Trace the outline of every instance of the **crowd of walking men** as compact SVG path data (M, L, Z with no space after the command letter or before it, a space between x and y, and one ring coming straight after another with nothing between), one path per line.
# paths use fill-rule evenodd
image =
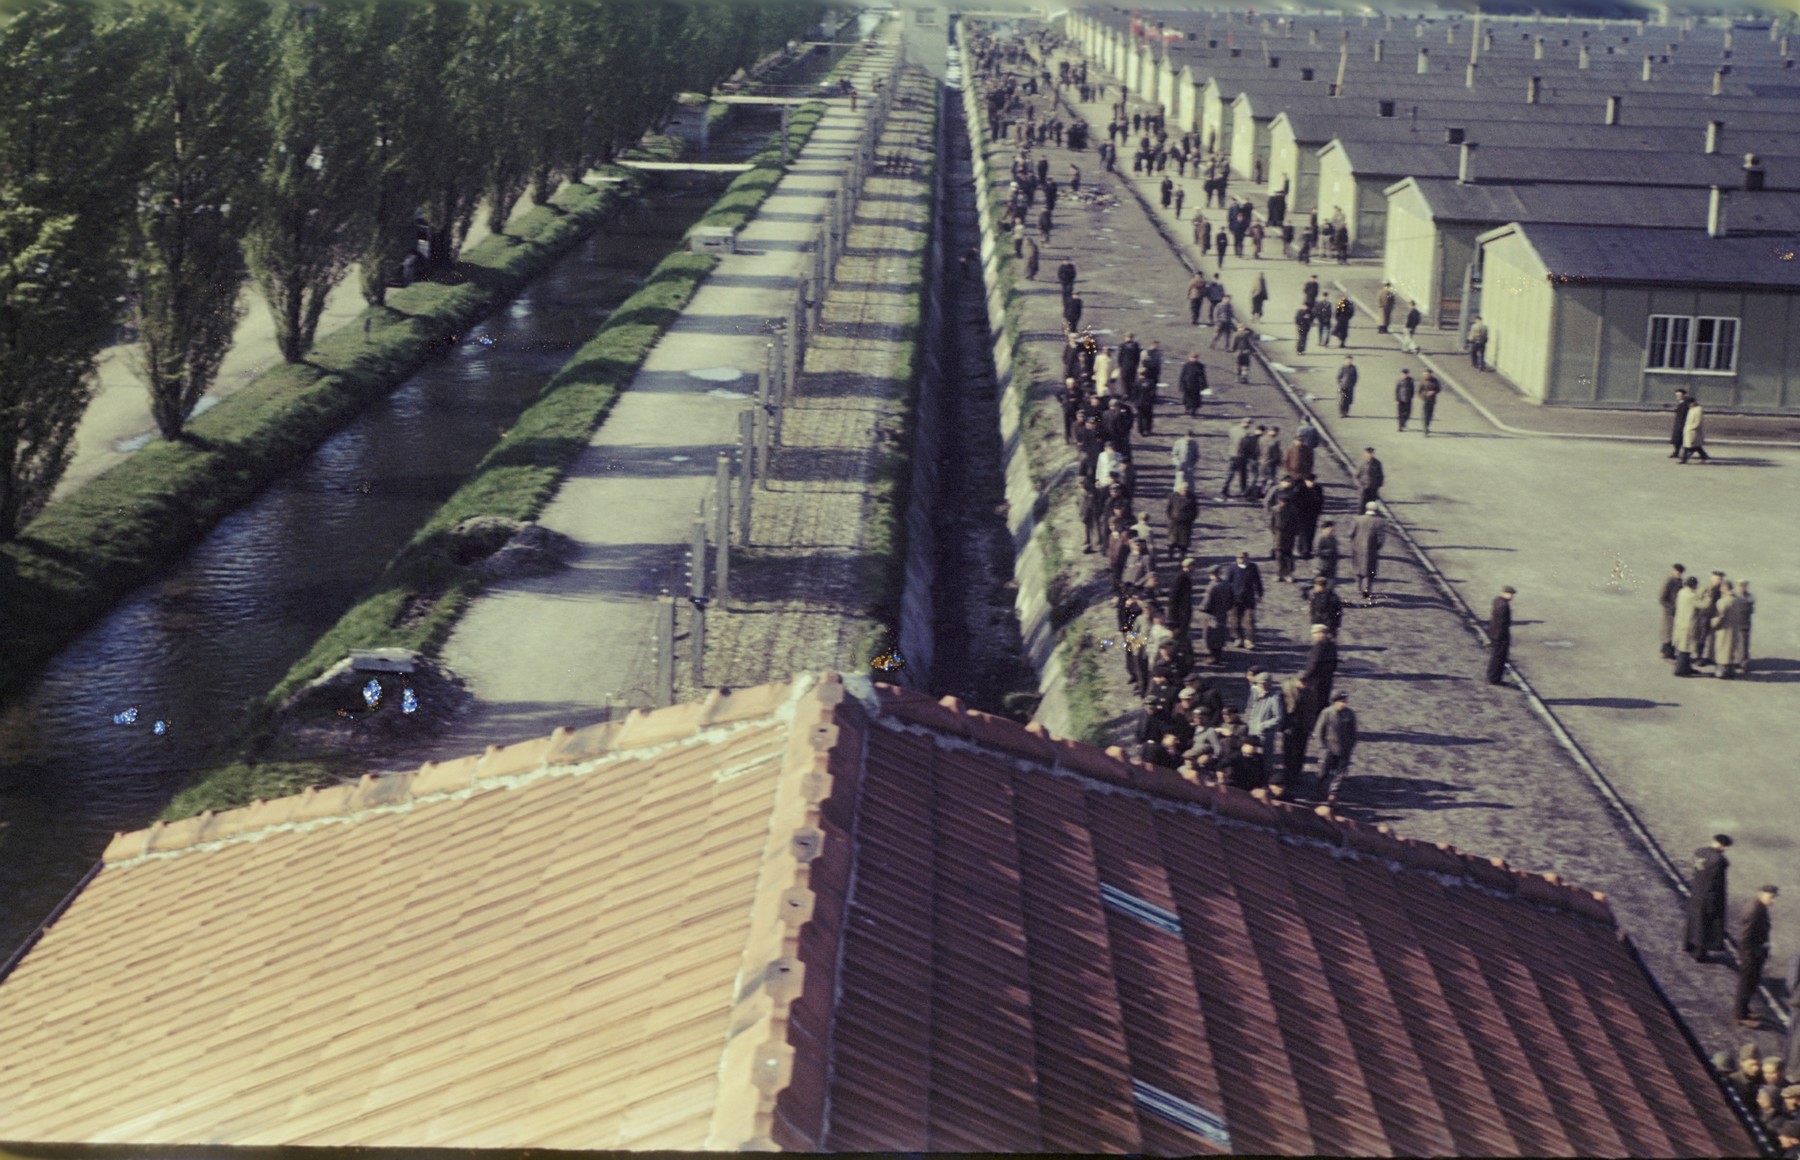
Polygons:
M1118 632L1104 644L1121 652L1132 689L1142 698L1137 757L1188 777L1298 800L1336 804L1357 747L1358 718L1337 678L1339 638L1347 606L1338 581L1355 578L1354 604L1374 601L1387 528L1379 507L1386 473L1372 446L1356 466L1354 514L1339 527L1313 465L1321 433L1304 418L1290 436L1272 423L1243 419L1209 467L1219 478L1215 501L1260 503L1271 535L1266 555L1239 548L1222 564L1202 561L1195 536L1203 499L1200 415L1215 392L1199 349L1180 357L1128 333L1114 346L1103 343L1077 289L1076 263L1066 258L1056 267L1065 333L1060 400L1065 441L1076 448L1085 553L1104 553ZM1194 243L1220 267L1213 278L1197 269L1185 289L1189 325L1210 330L1208 348L1231 355L1239 383L1247 380L1269 291L1255 274L1243 310L1222 283L1226 256L1261 258L1267 236L1280 236L1283 254L1307 263L1321 241L1342 259L1341 215L1301 226L1286 220L1285 190L1270 194L1263 220L1248 200L1229 196L1227 166L1191 134L1170 139L1158 114L1130 113L1122 91L1100 151L1109 171L1119 143L1134 144L1133 172L1160 178L1160 203L1180 218L1186 193L1165 171L1202 180L1206 211L1217 202L1226 219L1216 231L1199 207L1192 213ZM1749 583L1715 572L1705 584L1677 564L1662 589L1663 655L1680 677L1705 667L1728 679L1748 669L1753 601ZM1781 1056L1745 1044L1735 1067L1726 1052L1713 1061L1786 1154L1800 1159L1800 1084L1787 1078L1800 1064L1800 1020L1794 1020ZM1685 946L1701 962L1726 950L1725 834L1697 854ZM1738 918L1734 1017L1745 1027L1766 1028L1750 1009L1769 956L1770 913L1779 891L1765 884ZM1153 435L1167 370L1183 413L1169 454L1170 493L1156 522L1141 498L1132 438ZM1356 305L1322 292L1316 276L1309 279L1293 319L1300 354L1309 342L1346 347ZM1258 663L1259 617L1293 617L1310 641L1299 670L1283 678ZM1409 367L1394 384L1396 430L1430 433L1443 383L1427 368L1415 381ZM1674 418L1671 458L1707 462L1700 406L1680 391ZM1486 680L1502 685L1510 653L1513 587L1493 598ZM1402 328L1401 348L1415 353L1422 312L1385 285L1375 301L1379 334ZM1013 164L1015 206L1030 207L1032 181L1054 200L1045 160L1032 161L1029 139ZM1337 373L1339 415L1352 413L1360 374L1348 353ZM1466 345L1473 370L1486 371L1487 326L1473 317ZM1105 88L1065 62L1060 83L1079 85L1083 102L1105 97ZM997 55L983 65L997 85L1007 76ZM1789 994L1800 993L1799 957L1788 980Z

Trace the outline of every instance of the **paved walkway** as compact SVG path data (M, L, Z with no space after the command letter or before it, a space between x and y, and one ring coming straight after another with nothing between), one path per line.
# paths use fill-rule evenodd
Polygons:
M652 704L661 592L685 590L680 573L694 513L712 485L716 455L735 445L739 413L754 395L756 372L764 363L768 319L787 317L798 275L843 169L866 126L868 105L852 113L847 100L835 100L757 218L738 233L738 253L727 255L661 341L576 461L538 522L575 540L581 549L572 567L551 576L494 585L472 605L442 650L444 663L467 680L478 701L476 710L418 757L450 756L594 721L617 707ZM863 92L892 66L895 34L891 32L850 74Z
M1773 660L1757 682L1674 682L1656 655L1655 589L1670 558L1686 555L1689 566L1771 577L1757 639L1760 653L1800 658L1799 623L1778 598L1799 561L1791 544L1755 534L1778 503L1765 478L1800 464L1794 452L1759 450L1735 459L1751 478L1722 469L1676 469L1653 446L1508 436L1460 398L1444 396L1432 437L1394 432L1390 387L1402 364L1419 368L1360 315L1350 343L1363 374L1355 415L1337 420L1333 379L1340 351L1293 354L1291 317L1308 270L1291 261L1226 258L1223 275L1244 318L1253 269L1270 282L1265 351L1299 395L1321 403L1324 428L1345 448L1375 445L1388 470L1390 509L1468 602L1484 610L1501 583L1519 586L1514 660L1666 848L1681 856L1719 828L1736 833L1734 900L1766 877L1795 890L1787 809L1797 775L1769 724L1792 708L1795 661ZM1735 1045L1741 1033L1729 1020L1730 971L1697 965L1679 953L1680 901L1659 867L1520 690L1491 688L1479 679L1485 658L1464 607L1446 597L1398 535L1390 537L1376 606L1347 612L1340 683L1351 691L1366 733L1342 806L1344 813L1601 890L1709 1051ZM1066 253L1079 265L1087 316L1115 344L1128 330L1166 346L1168 383L1191 346L1200 348L1215 390L1203 418L1202 505L1195 556L1222 564L1241 546L1268 560L1268 537L1260 508L1215 502L1231 432L1243 418L1295 427L1294 398L1261 370L1243 387L1185 320L1190 225L1155 207L1155 178L1103 177L1094 154L1050 148L1051 172L1062 181L1072 160L1082 166L1085 184L1119 196L1118 208L1070 205L1042 261L1046 279L1025 291L1025 329L1044 366L1057 366L1058 296L1049 274ZM1293 592L1273 584L1255 654L1230 654L1239 672L1252 660L1285 676L1303 661L1307 617ZM1118 637L1097 556L1081 556L1071 481L1060 487L1052 514L1092 606L1075 625L1097 642ZM1189 425L1165 393L1156 437L1134 440L1142 508L1160 528L1169 441ZM1120 658L1099 649L1111 726L1121 738L1137 719ZM1044 383L1034 430L1062 471L1074 469ZM1354 497L1342 462L1321 456L1328 517L1348 518ZM1776 964L1785 964L1800 925L1777 918ZM1685 491L1677 498L1649 473L1679 471ZM1359 266L1312 265L1325 283ZM1544 424L1591 421L1533 408ZM1437 368L1460 381L1467 364L1439 358ZM1097 103L1082 112L1104 132L1107 108ZM1189 216L1202 201L1198 181L1187 181ZM1476 383L1469 392L1483 400L1496 388Z
M933 82L921 73L908 73L875 152L880 159L897 153L906 160L899 172L876 172L867 179L823 310L821 326L806 345L805 363L782 419L782 445L774 452L770 480L752 498L751 548L734 552L731 568L732 599L725 608L713 602L708 613L703 686L746 687L818 670L864 671L869 654L856 655L881 626L869 613L872 579L863 550L873 505L884 502L871 491L880 453L903 423L901 388L892 378L910 356L915 336L906 319L918 317L919 297L912 287L921 270L930 212ZM699 695L688 671L678 673L678 700Z

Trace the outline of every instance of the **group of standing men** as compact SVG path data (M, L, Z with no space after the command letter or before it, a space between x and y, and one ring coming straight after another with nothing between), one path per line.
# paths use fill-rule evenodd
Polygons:
M1696 667L1711 668L1720 679L1732 679L1747 671L1751 661L1751 632L1755 601L1748 580L1729 581L1724 572L1715 570L1704 586L1696 576L1687 576L1685 566L1676 562L1664 582L1659 598L1663 610L1662 653L1664 660L1673 663L1676 677L1694 676Z

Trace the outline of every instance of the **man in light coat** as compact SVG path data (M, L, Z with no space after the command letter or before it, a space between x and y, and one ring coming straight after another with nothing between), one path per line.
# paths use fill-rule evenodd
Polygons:
M1731 679L1738 675L1747 661L1747 637L1744 608L1733 585L1728 582L1724 586L1712 619L1714 634L1714 653L1718 667L1716 675L1722 679Z
M1333 695L1331 706L1320 715L1315 732L1321 751L1319 783L1325 805L1334 805L1348 770L1357 740L1357 720L1354 711L1349 707L1347 693L1340 691Z
M1659 595L1659 602L1663 610L1661 642L1661 653L1664 659L1673 661L1675 657L1674 634L1677 597L1683 586L1685 571L1684 565L1677 563L1672 565L1671 575L1666 578Z
M1275 687L1269 673L1259 673L1253 682L1250 697L1245 712L1245 721L1249 734L1257 739L1265 767L1264 782L1278 780L1277 747L1276 743L1285 721L1285 709L1281 692Z
M1693 675L1692 660L1697 645L1696 626L1697 619L1698 579L1691 576L1685 579L1676 596L1672 628L1675 662L1674 676L1688 677Z
M1368 503L1364 513L1353 521L1352 532L1351 554L1360 594L1366 602L1372 599L1373 586L1378 574L1380 554L1386 535L1385 522L1374 503Z
M1198 433L1191 429L1172 443L1170 453L1172 465L1178 482L1185 483L1191 491L1195 485L1200 459L1200 447Z
M1710 462L1710 457L1705 448L1703 424L1704 410L1699 402L1695 401L1688 409L1684 423L1683 442L1678 463L1685 465L1693 455L1698 455L1702 462Z

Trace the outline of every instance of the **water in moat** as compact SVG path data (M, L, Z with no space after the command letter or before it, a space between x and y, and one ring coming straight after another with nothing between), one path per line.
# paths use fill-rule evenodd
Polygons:
M723 182L717 179L653 189L494 313L456 338L446 351L320 447L306 462L220 524L169 573L135 591L0 708L0 963L91 866L113 832L145 826L184 783L189 770L228 758L254 703L338 619L566 361L715 199ZM767 142L779 114L740 109L733 125L712 137L704 161L741 160Z

